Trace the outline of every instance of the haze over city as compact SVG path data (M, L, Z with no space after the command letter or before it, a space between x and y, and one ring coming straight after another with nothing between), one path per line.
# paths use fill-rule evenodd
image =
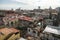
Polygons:
M0 40L60 40L60 0L0 0Z
M49 8L51 6L53 8L60 7L60 0L0 0L0 9L11 9L11 8L15 9L19 8L26 9L33 9L38 7L39 5L41 8L42 9Z

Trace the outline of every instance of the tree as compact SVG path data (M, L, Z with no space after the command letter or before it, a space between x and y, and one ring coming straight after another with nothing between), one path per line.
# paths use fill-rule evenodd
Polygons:
M49 15L50 13L49 18L52 19L52 8L50 6L49 11Z

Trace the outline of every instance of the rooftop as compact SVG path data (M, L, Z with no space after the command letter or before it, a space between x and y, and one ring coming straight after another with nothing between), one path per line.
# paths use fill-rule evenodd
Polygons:
M16 33L20 31L14 28L2 28L1 27L0 32L6 35L10 34L11 33Z

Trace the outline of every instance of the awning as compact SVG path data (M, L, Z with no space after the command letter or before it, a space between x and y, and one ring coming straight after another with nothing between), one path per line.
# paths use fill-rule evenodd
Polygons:
M45 30L42 32L46 32L54 34L60 35L60 28L59 30L60 27L51 26L47 25L49 26L46 26Z

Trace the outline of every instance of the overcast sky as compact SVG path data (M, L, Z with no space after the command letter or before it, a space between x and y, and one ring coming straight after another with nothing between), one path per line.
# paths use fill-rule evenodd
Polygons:
M27 9L33 9L38 7L39 5L42 9L47 8L49 8L51 6L53 8L60 7L60 0L0 0L0 9L9 9L13 8L14 9L18 8Z

